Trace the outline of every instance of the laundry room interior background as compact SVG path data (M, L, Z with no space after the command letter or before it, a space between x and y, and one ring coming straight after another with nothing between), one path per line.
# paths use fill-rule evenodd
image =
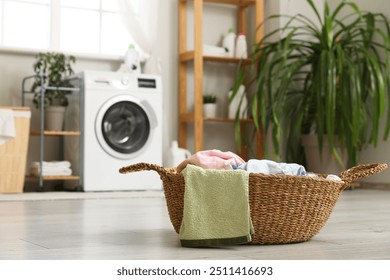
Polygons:
M178 136L178 22L178 0L165 0L159 5L158 22L156 32L156 43L158 47L154 48L155 54L161 61L162 98L163 116L162 136L163 158L166 163L166 154L172 141L177 140ZM1 79L0 92L0 106L21 106L21 83L23 78L34 73L32 67L37 53L44 50L38 49L32 50L27 48L30 42L26 42L26 48L14 48L0 45L0 75ZM219 44L222 36L231 26L235 26L235 10L229 6L225 7L211 8L204 11L204 41L210 44ZM123 56L117 55L99 55L76 53L77 61L73 69L78 73L86 70L109 71L117 71L123 61ZM233 126L228 129L217 124L208 124L204 149L215 148L233 151L237 150L234 142ZM222 72L220 68L211 66L206 68L203 84L205 92L220 91L222 95L228 92L232 85L231 74L233 70L228 68ZM288 13L295 13L294 6L288 1L281 0L277 1L266 1L265 14ZM45 140L45 152L48 160L56 160L58 156L59 139L51 138ZM362 156L369 160L379 163L382 150L389 150L390 143L381 142L376 149L370 149ZM30 137L27 165L39 157L39 137ZM37 129L39 125L39 119L38 110L30 103L26 103L32 108L31 129ZM374 182L377 180L381 182L386 181L390 182L390 178L378 176L369 179ZM191 69L187 80L188 88L192 88L193 80ZM193 37L193 26L188 23L188 38ZM193 150L192 138L189 134L188 149ZM191 7L188 16L188 22L193 22ZM368 8L368 4L361 0L359 4L364 8ZM187 40L189 50L193 44L192 40ZM380 5L384 0L377 3L374 8L380 9ZM253 14L249 13L249 20L253 20ZM123 45L123 54L128 46ZM303 0L299 0L298 2L306 2ZM223 13L219 9L224 9ZM254 33L254 30L248 31ZM330 3L338 1L334 0Z
M172 62L176 55L177 49L176 19L177 9L177 1L169 1L160 7L159 21L166 23L164 24L159 24L156 34L165 34L158 40L163 40L165 44L159 44L155 51L155 55L160 59L162 68L163 92L164 123L162 124L164 130L162 144L167 151L171 139L176 138L177 124L177 74L177 64ZM21 106L21 90L22 79L26 77L34 74L33 66L37 52L52 51L41 49L28 49L29 44L26 41L26 47L18 48L3 46L0 45L0 76L2 81L0 88L0 106ZM123 52L121 55L103 55L79 53L73 53L77 60L73 68L76 74L85 70L106 71L117 71L123 62L125 52L128 47L128 43L122 46ZM46 137L44 142L45 146L45 160L49 161L54 160L58 160L59 148L59 137ZM29 150L27 160L27 167L29 167L31 162L39 159L39 137L30 137L29 142ZM31 99L27 101L25 105L31 107L31 129L35 130L39 129L39 112L32 103Z

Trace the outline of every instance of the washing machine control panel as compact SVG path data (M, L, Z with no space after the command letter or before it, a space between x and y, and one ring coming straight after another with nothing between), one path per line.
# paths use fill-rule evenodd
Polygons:
M84 82L86 87L91 89L110 90L116 89L121 90L126 90L149 89L160 89L161 85L159 79L151 75L135 75L123 73L116 73L114 72L110 73L104 72L99 73L95 73L95 75L89 75L85 78Z

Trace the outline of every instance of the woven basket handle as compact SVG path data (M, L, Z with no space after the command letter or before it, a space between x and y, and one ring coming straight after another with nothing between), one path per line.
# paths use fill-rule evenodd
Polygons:
M377 163L375 164L368 164L356 166L344 171L339 174L339 176L346 184L347 185L359 179L371 176L372 175L381 172L387 168L389 166L385 163Z
M137 163L137 164L126 166L119 169L119 173L123 173L122 174L134 172L151 170L155 171L161 176L165 176L172 171L170 171L170 170L155 164L143 163Z

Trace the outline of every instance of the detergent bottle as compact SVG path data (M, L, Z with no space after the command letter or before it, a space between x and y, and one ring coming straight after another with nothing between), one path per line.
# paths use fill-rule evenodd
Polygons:
M190 151L186 150L187 149L179 148L178 146L178 142L176 141L172 141L171 147L170 147L167 160L167 166L170 167L174 167L178 166L181 162L190 157L191 155Z
M234 57L235 51L235 47L236 35L233 28L230 28L228 32L224 37L223 40L223 44L222 44L225 49L226 53L226 57Z
M235 57L237 58L244 59L248 57L247 48L246 36L245 35L243 32L240 32L237 38L235 52Z
M124 61L125 66L126 68L126 72L140 74L141 72L140 62L140 58L138 53L135 48L134 44L130 44L125 54Z

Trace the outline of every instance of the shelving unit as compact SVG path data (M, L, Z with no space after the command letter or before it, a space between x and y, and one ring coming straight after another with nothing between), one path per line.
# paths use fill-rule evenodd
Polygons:
M203 118L203 72L204 64L208 62L215 62L223 64L229 63L233 63L238 65L241 60L237 58L218 57L210 56L203 56L203 33L202 29L203 7L206 2L212 3L233 5L237 7L237 31L247 33L247 9L251 7L255 9L255 22L256 26L260 26L264 16L264 0L179 0L178 12L179 40L179 59L178 80L179 102L179 147L187 148L187 134L188 124L193 122L194 134L194 145L195 152L203 149L204 122L220 122L231 123L235 120L224 118ZM188 62L193 62L194 74L194 108L193 112L188 112L187 105L187 72ZM194 51L187 51L187 8L188 2L193 2L194 18ZM263 140L262 133L258 132L256 136L256 158L263 158ZM264 33L263 28L256 29L256 41L260 41ZM247 149L242 145L240 154L243 158L247 158ZM253 121L249 119L240 121L243 128L248 124L252 125ZM250 61L248 58L244 63Z
M44 119L44 110L40 110L40 129L30 131L30 135L40 137L40 157L39 161L41 167L44 159L44 145L45 137L53 137L76 136L81 136L81 131L53 131L45 130L44 127L45 120ZM42 191L44 181L59 181L74 180L79 181L81 186L82 173L78 175L64 176L43 176L41 168L39 177L33 176L27 176L26 179L39 179L39 184L38 191ZM44 86L40 88L41 100L41 104L44 104L45 92L48 90L58 90L65 91L69 94L80 91L80 87L67 88L65 87L54 87ZM43 84L43 77L38 75L33 75L24 78L22 82L22 104L24 107L25 101L25 95L36 93L26 88L28 83L32 80L37 78L41 79L41 84ZM76 77L69 80L77 84L80 84L80 80ZM82 153L81 146L80 144L80 154ZM83 158L80 156L80 162Z

